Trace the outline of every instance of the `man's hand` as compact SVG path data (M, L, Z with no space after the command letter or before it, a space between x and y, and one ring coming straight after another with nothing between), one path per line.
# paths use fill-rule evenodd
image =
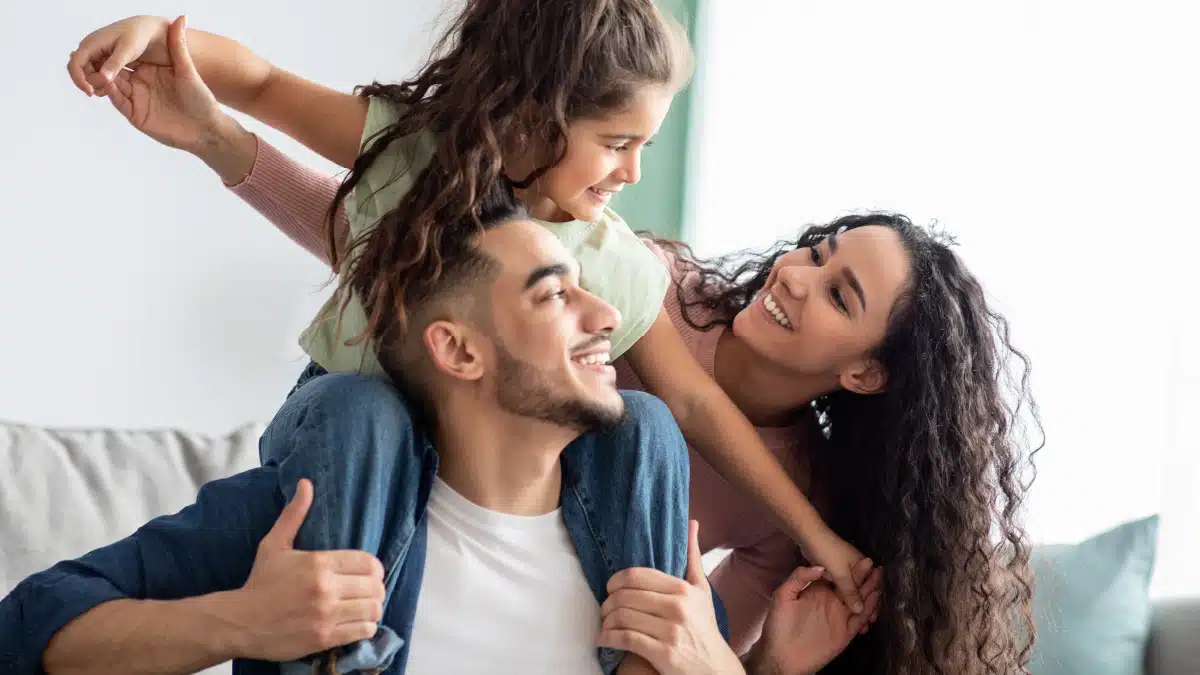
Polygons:
M301 480L292 501L285 507L272 529L260 542L253 568L245 585L237 594L237 621L246 639L243 651L248 658L276 661L289 661L374 636L381 617L385 593L382 564L373 556L363 551L304 551L295 549L292 543L312 504L313 488L309 480Z
M171 62L166 45L168 21L160 17L146 16L135 16L110 24L87 35L72 53L67 67L72 80L81 91L89 95L97 95L92 76L98 75L105 81L110 81L124 68L136 62L164 66L169 66Z
M602 628L597 640L600 646L624 650L642 657L662 675L740 674L744 671L738 659L721 635L717 625L710 587L704 573L698 542L698 522L690 521L688 563L685 581L654 569L635 568L619 571L608 582L609 596L601 607Z
M878 616L882 579L882 568L870 570L869 562L864 560L855 570L857 576L865 576L866 580L861 589L866 599L865 611L858 613L851 613L830 584L822 580L823 569L811 567L798 567L774 595L761 638L749 655L749 670L757 675L805 675L819 671L846 648L854 636L866 631Z

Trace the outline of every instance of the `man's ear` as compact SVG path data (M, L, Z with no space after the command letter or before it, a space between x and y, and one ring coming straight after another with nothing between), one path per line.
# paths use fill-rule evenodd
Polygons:
M843 371L839 377L839 381L842 388L857 394L866 395L878 394L885 390L887 383L887 374L881 363L876 359L867 357L857 362Z
M448 319L432 321L423 331L423 343L429 354L431 362L436 370L456 379L468 381L481 379L484 371L484 354L481 348L481 340L477 333L469 328L465 323Z

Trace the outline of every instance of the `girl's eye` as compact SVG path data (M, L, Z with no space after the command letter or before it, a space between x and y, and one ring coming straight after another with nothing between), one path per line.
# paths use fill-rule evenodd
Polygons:
M814 246L810 248L810 257L813 263L817 265L821 265L820 254L818 248Z
M558 299L565 300L567 296L567 291L564 289L553 293L547 296L546 300L551 300Z
M632 146L629 144L621 144L617 145L611 145L607 148L615 152L621 152L629 150ZM640 146L644 149L648 148L654 145L654 141L647 141Z

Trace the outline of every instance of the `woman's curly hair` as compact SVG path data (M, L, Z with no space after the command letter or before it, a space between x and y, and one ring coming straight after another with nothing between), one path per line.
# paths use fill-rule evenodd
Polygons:
M686 322L699 329L730 323L763 287L777 259L790 250L814 246L829 235L867 225L886 226L898 235L910 258L911 277L891 313L885 336L873 353L887 372L887 389L872 396L838 390L812 402L827 443L812 450L813 481L831 496L827 518L831 527L885 569L884 607L878 622L821 672L968 675L1025 673L1032 645L1030 545L1021 520L1024 498L1034 475L1032 459L1038 448L1026 453L1024 413L1028 413L1040 432L1039 417L1028 387L1029 360L1011 345L1007 320L988 306L982 287L951 249L951 239L916 226L904 216L887 213L848 216L804 231L796 241L784 242L763 254L736 254L712 261L698 261L682 244L666 242L697 283L698 298L676 286ZM711 320L693 321L697 307ZM1012 373L1013 358L1022 367L1019 378Z
M400 105L401 117L364 143L363 150L337 192L329 211L328 243L334 269L339 270L339 291L351 290L363 304L369 322L362 335L352 337L350 343L379 338L389 324L404 323L406 297L423 295L423 291L409 292L408 285L432 286L438 282L446 257L462 253L462 242L470 241L482 230L476 213L480 202L499 180L518 188L527 187L565 156L569 123L583 119L597 119L624 110L645 86L683 87L691 73L692 61L686 30L659 12L652 0L572 0L564 3L535 0L468 0L439 40L428 63L413 78L397 85L374 83L357 89L360 96L381 98ZM347 249L344 261L338 256L333 227L337 211L388 147L424 130L436 133L438 138L431 161L402 200ZM503 151L522 147L544 150L539 167L529 176L504 176ZM342 310L352 294L342 292Z

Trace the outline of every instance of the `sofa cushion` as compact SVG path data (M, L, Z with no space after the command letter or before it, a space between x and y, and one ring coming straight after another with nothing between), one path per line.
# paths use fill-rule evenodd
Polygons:
M1124 524L1075 545L1050 545L1035 547L1033 554L1035 585L1033 604L1037 638L1030 670L1035 675L1141 675L1151 616L1148 588L1154 564L1159 520L1156 515Z
M52 429L0 422L0 541L4 542L0 562L0 598L30 574L122 538L152 518L177 511L193 501L202 484L258 465L257 441L263 427L250 424L221 437L166 430Z

